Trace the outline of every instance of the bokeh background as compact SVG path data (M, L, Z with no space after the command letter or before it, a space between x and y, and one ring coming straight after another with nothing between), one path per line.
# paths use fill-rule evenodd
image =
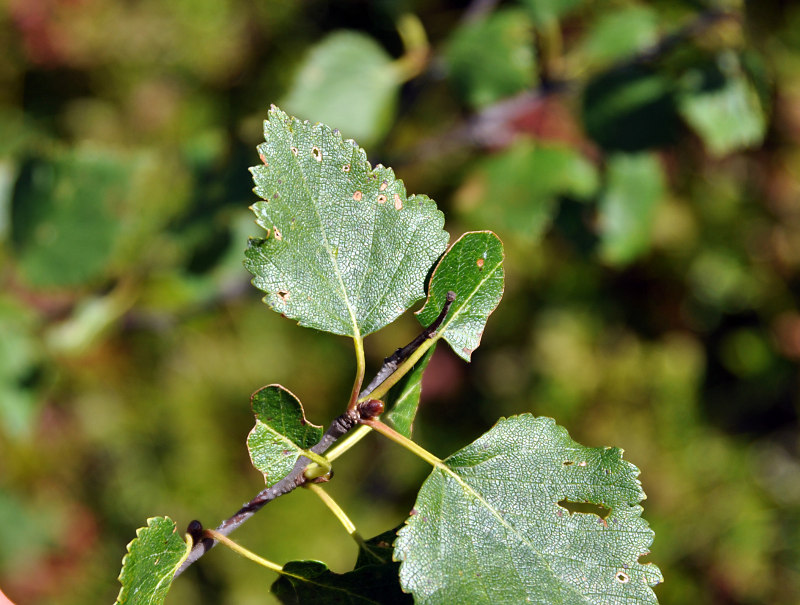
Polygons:
M657 532L650 557L666 575L657 592L662 603L793 604L800 600L800 446L798 433L800 324L800 7L789 1L683 0L350 1L298 0L3 0L0 16L0 587L17 605L112 603L124 548L150 515L170 515L182 527L195 518L213 526L261 489L263 479L250 465L244 440L253 423L248 395L264 384L280 382L299 396L311 421L325 425L343 409L355 368L349 340L297 327L264 307L241 264L247 235L259 235L247 206L256 200L247 167L256 163L262 121L271 102L302 118L329 123L364 146L373 162L392 166L410 189L437 199L454 240L465 229L494 229L506 244L507 289L470 367L440 346L426 377L415 438L441 457L468 443L503 416L527 411L553 417L584 445L619 445L639 468L647 497L644 514ZM409 454L373 435L339 460L329 489L367 536L402 523L428 470ZM313 495L300 490L273 503L233 536L272 561L316 557L342 572L355 560L356 546ZM271 573L218 548L176 582L168 603L270 604ZM370 367L413 337L419 327L410 314L366 341Z

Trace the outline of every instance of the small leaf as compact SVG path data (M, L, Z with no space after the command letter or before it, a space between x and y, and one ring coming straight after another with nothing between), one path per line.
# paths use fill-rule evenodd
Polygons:
M366 565L344 574L333 573L324 563L317 561L294 561L284 564L282 576L272 584L271 591L285 605L315 605L323 603L327 605L393 605L414 603L411 595L403 592L400 587L397 574L398 564L393 562Z
M602 14L592 26L580 47L580 52L586 57L582 65L604 66L614 61L618 61L655 44L658 40L658 14L650 7L633 5Z
M720 55L715 66L704 71L699 69L691 71L684 79L685 90L679 97L678 105L681 115L702 139L709 152L715 156L723 156L731 152L760 144L765 136L766 126L766 117L755 88L742 71L737 56L731 52Z
M587 448L576 443L551 419L525 415L500 420L488 433L444 461L423 484L412 514L395 542L395 557L402 562L400 576L402 587L413 594L418 605L467 603L471 605L504 603L569 604L657 603L651 587L662 580L658 567L638 562L652 543L653 532L641 517L642 508L638 504L645 496L637 479L638 469L621 458L621 450L614 448ZM608 511L605 517L569 510L573 502L599 505Z
M545 145L522 139L503 152L485 158L472 170L473 175L457 194L456 199L459 211L473 224L480 224L501 233L505 237L510 234L526 244L537 242L549 226L557 210L560 195L584 199L592 196L600 184L595 166L573 148L552 144Z
M498 10L484 20L464 24L455 31L445 50L445 57L453 82L468 104L474 107L482 107L531 87L536 83L536 72L532 25L524 11L516 9Z
M431 324L444 306L448 291L455 292L456 298L446 318L437 331L460 357L470 362L472 353L479 345L486 321L499 303L504 290L503 245L498 236L489 231L467 232L457 240L438 263L431 277L429 295L424 307L417 312L418 320L425 326Z
M116 601L116 605L158 605L164 602L175 573L191 551L191 546L185 542L177 531L175 522L167 517L154 517L147 520L148 526L137 530L137 537L128 544L128 552L123 559L123 566L119 577L122 587Z
M403 378L390 390L385 399L385 404L388 411L384 416L385 422L407 438L411 437L413 423L418 409L421 394L423 374L436 348L435 343Z
M294 81L283 103L287 110L301 117L323 122L341 130L345 135L356 139L365 146L382 139L391 125L400 83L397 72L392 65L392 59L373 38L355 31L339 31L329 35L313 48L301 65Z
M253 411L256 417L256 424L248 436L247 443L253 465L263 474L268 487L273 485L290 473L299 457L307 450L319 442L323 433L322 427L311 424L305 418L302 405L292 393L280 385L269 385L255 392L251 400Z
M291 118L273 106L265 125L265 143L258 147L264 165L252 168L257 192L266 201L253 204L258 224L269 232L266 239L250 241L244 264L255 277L252 283L268 294L263 299L270 307L305 326L356 337L372 333L394 320L424 294L424 282L430 267L446 247L449 236L443 229L444 217L427 196L407 196L402 181L395 179L393 171L382 166L372 169L363 150L323 124L314 125Z
M609 264L624 265L634 260L649 249L652 229L658 205L665 195L665 184L661 166L657 156L649 154L626 155L616 154L609 159L607 169L607 186L599 202L601 239L600 255Z

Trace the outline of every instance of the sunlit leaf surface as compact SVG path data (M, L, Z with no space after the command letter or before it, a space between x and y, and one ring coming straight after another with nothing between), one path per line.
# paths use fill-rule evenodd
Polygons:
M323 124L312 125L290 117L273 107L264 126L266 142L258 147L263 164L252 169L257 192L265 201L253 205L258 224L268 232L264 239L250 240L245 265L254 276L253 284L267 293L263 300L275 310L307 326L344 335L367 335L391 322L424 294L424 281L429 269L447 245L448 235L442 228L444 220L433 201L423 195L407 196L402 181L395 179L393 171L380 165L372 169L363 150Z
M128 551L123 560L123 566L119 579L123 586L116 600L117 605L159 605L164 602L176 571L188 554L191 546L185 542L177 531L176 524L169 517L153 517L148 520L148 526L137 530L137 536L128 546Z
M412 513L395 544L395 557L402 562L400 574L402 587L413 593L417 604L493 604L501 603L576 604L657 603L651 587L662 580L656 566L638 562L648 552L654 534L642 517L639 502L645 497L637 478L639 470L623 459L618 448L590 448L579 445L550 418L523 415L502 420L479 439L446 459L442 467L435 468L421 489ZM570 502L603 506L605 517L592 513L569 511L575 507Z
M247 443L253 465L263 473L267 486L273 485L290 473L298 458L321 439L323 432L322 428L307 422L301 403L293 394L280 385L268 385L252 395L252 406L256 419L256 424L248 436Z
M437 265L432 275L428 299L424 307L417 312L419 321L424 325L431 324L444 306L448 291L455 292L456 297L447 316L437 331L459 356L470 362L472 352L478 347L487 319L499 303L504 290L503 245L498 236L489 231L467 233L454 243Z

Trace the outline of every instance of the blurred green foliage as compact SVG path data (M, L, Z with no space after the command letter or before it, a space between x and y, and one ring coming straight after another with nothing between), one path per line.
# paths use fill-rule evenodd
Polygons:
M800 597L800 447L798 430L800 333L800 9L790 2L538 0L483 2L212 0L170 2L11 0L0 8L0 462L0 587L19 604L112 602L123 549L148 517L169 513L182 527L195 517L210 525L228 516L264 484L248 460L245 438L253 423L248 395L265 384L280 382L299 396L312 423L325 424L345 406L354 367L349 341L300 328L265 309L241 264L247 235L260 234L246 207L255 201L249 174L269 103L295 99L302 118L325 121L366 146L370 157L392 166L411 192L428 193L448 215L448 231L494 228L506 244L506 292L469 367L439 346L425 377L414 437L440 456L468 443L502 416L526 411L553 416L580 444L619 446L642 471L646 517L657 533L651 556L666 576L656 591L663 603L796 603ZM377 535L405 518L427 469L400 449L371 438L338 461L330 489L365 535ZM352 568L357 549L312 494L300 490L273 503L233 537L276 562L319 557L336 573ZM168 603L268 603L269 573L216 550L176 582ZM372 368L418 330L410 316L366 340ZM426 34L413 40L396 30L405 13L414 14Z

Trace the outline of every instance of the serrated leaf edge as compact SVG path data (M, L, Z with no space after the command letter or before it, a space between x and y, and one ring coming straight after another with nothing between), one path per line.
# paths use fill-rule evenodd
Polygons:
M323 426L314 424L307 419L305 415L305 411L302 403L296 395L284 386L277 383L273 383L262 387L256 390L251 396L251 410L255 418L256 422L254 426L248 433L246 441L252 462L252 456L249 445L250 439L257 429L259 424L264 426L270 432L275 435L280 437L283 442L291 446L300 456L304 455L308 451L301 447L289 438L268 425L259 419L253 407L253 400L258 393L269 388L276 388L283 391L293 398L297 403L299 407L303 424L322 430ZM269 481L266 473L255 467L264 476L265 482Z
M449 233L444 230L444 214L433 199L423 194L408 194L404 181L396 176L394 170L379 163L373 167L367 156L366 151L352 138L344 139L340 131L321 122L313 122L292 116L272 104L268 113L268 119L264 121L264 143L259 144L259 156L264 164L267 164L260 147L268 141L268 126L271 119L281 121L288 127L299 125L329 132L333 137L344 144L352 145L356 153L357 159L366 169L366 178L382 179L395 183L398 189L395 193L395 205L399 202L400 208L418 202L431 204L433 213L429 220L437 216L441 231L446 235L445 246L449 240ZM340 292L350 315L352 334L337 333L358 339L380 329L372 329L362 334L354 313L355 307L351 305L337 262L337 258L330 253L330 246L325 246L339 282ZM269 202L257 193L258 183L252 190L260 199L249 207L256 215L256 223L267 231L267 237L249 239L248 248L252 245L261 245L267 241L271 232L269 225L264 224L256 209L261 205ZM263 302L273 310L282 314L282 311L273 304L272 293L267 292L262 298ZM426 295L422 295L411 301L391 320L382 326L388 325ZM383 297L365 315L365 322L380 305ZM296 324L305 327L316 327L311 324L299 319ZM262 168L257 165L249 168L255 182L255 170ZM250 281L256 288L260 289L254 282L258 276L254 276Z
M446 464L451 455L434 468L429 478L438 470L450 475L459 485L484 505L490 513L498 519L503 526L509 529L511 534L519 537L522 542L534 547L527 539L505 521L496 509L488 504L488 502ZM502 423L519 418L531 418L535 420L543 420L549 425L554 426L557 431L575 443L566 428L558 424L553 417L535 416L529 412L505 417L500 417L492 427L475 440L466 446L467 447L480 439ZM639 504L647 498L638 478L641 472L639 468L622 457L624 452L622 448L613 448L619 459L630 471L638 489L638 499L636 505L643 513L643 509ZM396 546L397 540L401 538L409 526L414 517L410 515L398 530L393 546L392 560L401 564L401 571L406 559L399 556ZM648 584L651 588L663 581L663 576L657 566L652 562L638 563L648 569L655 572L653 584ZM584 448L593 449L605 449L579 445ZM401 587L404 592L411 592L406 590L401 581ZM545 564L550 567L549 561L544 560ZM641 519L647 523L645 519L640 516ZM649 554L645 552L639 556Z
M140 527L136 530L136 537L129 542L126 546L126 553L123 557L120 573L117 578L122 585L115 601L115 605L119 604L123 592L126 588L122 577L125 570L125 566L128 559L131 554L131 548L141 537L142 532L146 531L152 528L155 521L162 519L172 522L174 526L173 533L177 533L178 529L176 522L168 516L159 516L149 517L146 521L147 525ZM193 547L191 540L184 539L186 550L175 566L176 571L181 566L188 557Z

